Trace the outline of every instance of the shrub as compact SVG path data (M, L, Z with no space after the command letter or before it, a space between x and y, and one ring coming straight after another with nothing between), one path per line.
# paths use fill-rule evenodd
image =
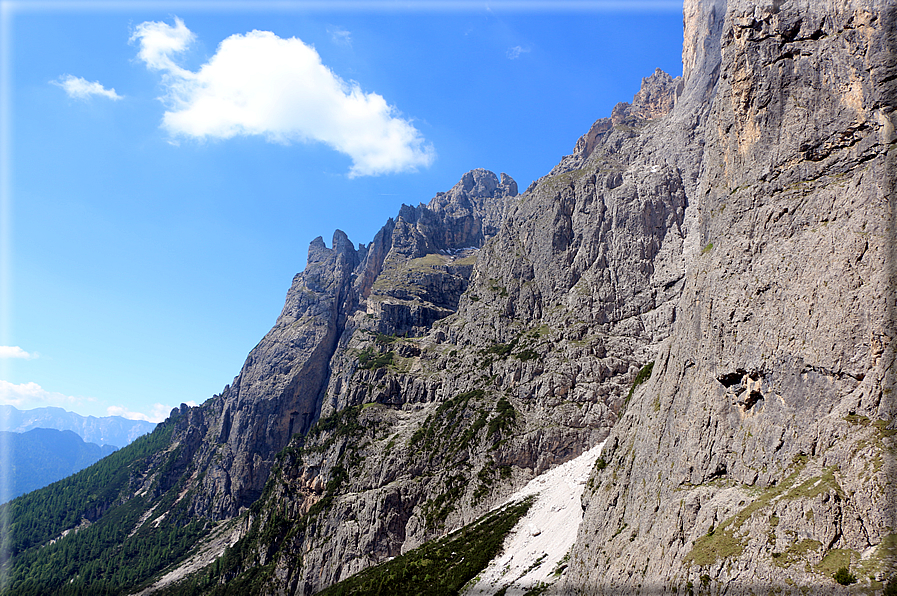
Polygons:
M485 352L490 354L494 354L500 357L504 357L508 355L514 347L514 343L508 344L497 343L488 348Z
M838 583L845 586L856 583L857 579L855 575L852 574L847 567L840 567L833 575L833 579Z
M374 352L373 348L369 347L359 353L358 358L359 364L361 369L368 370L376 369L386 367L393 364L394 351L391 351L381 354Z
M539 353L538 353L531 349L527 348L514 355L514 357L522 361L526 361L540 357Z
M382 344L389 344L395 342L397 339L397 337L393 335L388 335L378 332L375 336L375 341Z
M489 423L487 436L491 436L497 432L513 427L516 417L516 412L511 403L503 396L498 401L496 407L496 415Z

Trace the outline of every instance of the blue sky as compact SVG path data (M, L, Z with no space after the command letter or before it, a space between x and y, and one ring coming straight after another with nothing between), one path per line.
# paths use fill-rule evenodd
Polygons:
M304 268L309 241L320 235L329 245L334 229L343 229L355 243L367 243L403 203L418 204L449 188L468 170L479 167L510 174L522 190L553 167L597 118L608 116L617 101L628 101L657 66L673 75L681 75L682 7L674 2L390 2L233 4L218 2L44 3L3 1L2 10L3 111L0 233L0 402L27 409L51 404L84 414L160 418L181 402L200 403L232 381L246 356L276 320L293 276Z

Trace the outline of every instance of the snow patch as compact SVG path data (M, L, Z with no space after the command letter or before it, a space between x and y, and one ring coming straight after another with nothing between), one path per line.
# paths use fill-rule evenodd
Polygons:
M505 540L502 554L492 561L465 592L465 596L492 595L505 588L507 596L520 596L541 584L551 584L559 579L565 557L574 544L582 518L581 498L587 479L604 445L604 441L577 457L535 478L508 499L502 506L536 494L534 503Z

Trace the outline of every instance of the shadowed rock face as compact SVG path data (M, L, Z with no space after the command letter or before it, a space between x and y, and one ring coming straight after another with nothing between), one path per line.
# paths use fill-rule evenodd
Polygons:
M214 517L227 517L235 514L239 507L248 505L258 498L267 479L274 454L285 446L293 434L306 432L316 417L322 388L328 376L328 362L335 348L352 295L351 286L354 272L359 263L359 254L343 232L337 231L328 250L320 236L310 244L306 269L295 277L286 298L283 310L272 329L249 354L239 375L223 392L202 406L190 410L191 420L184 420L179 431L182 436L205 435L205 439L197 444L194 461L200 469L208 467L201 491L195 496L197 513Z
M361 278L364 284L360 289L361 296L367 300L367 312L379 319L379 332L392 335L420 335L430 328L432 324L455 311L462 293L466 290L476 253L486 240L497 233L510 198L517 196L517 185L508 175L502 174L500 180L494 173L478 168L467 173L450 191L437 193L427 206L412 207L403 205L396 220L390 220L375 240Z

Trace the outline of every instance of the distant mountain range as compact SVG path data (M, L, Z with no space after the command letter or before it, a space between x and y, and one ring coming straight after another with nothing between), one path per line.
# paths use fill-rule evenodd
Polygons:
M56 407L45 407L28 410L20 410L10 405L0 405L0 425L4 431L22 433L37 428L72 431L81 437L83 441L101 446L111 445L117 447L124 447L138 437L153 430L157 424L140 420L132 420L117 416L100 417L84 416Z
M79 435L70 430L60 430L45 428L35 428L23 433L0 431L0 439L5 447L4 451L8 456L8 460L4 462L10 493L2 496L4 501L43 487L71 475L92 464L115 451L116 447L111 445L101 446L94 443L84 442Z

